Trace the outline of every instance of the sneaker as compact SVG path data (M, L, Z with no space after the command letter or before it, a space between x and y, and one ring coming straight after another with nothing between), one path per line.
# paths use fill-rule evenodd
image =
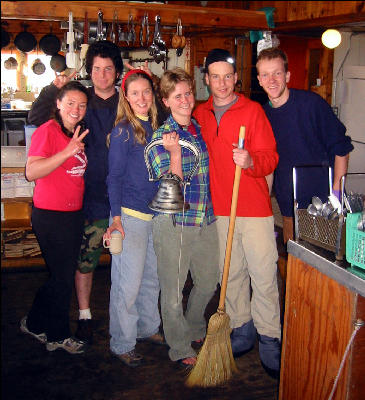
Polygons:
M251 320L244 324L240 327L233 329L231 335L231 340L232 352L234 357L239 357L253 349L256 339L256 329L254 325L252 318Z
M20 323L20 330L24 333L26 333L32 336L38 340L40 342L44 344L47 342L47 337L45 333L43 333L37 334L30 331L27 326L27 316L23 317Z
M88 344L92 344L93 338L93 331L92 320L90 319L79 319L78 321L78 325L77 329L75 333L75 337L83 342Z
M143 362L143 356L135 352L134 348L133 350L130 351L122 354L111 353L126 365L130 367L136 367L142 364Z
M275 379L279 379L280 373L281 351L281 344L279 339L263 335L259 335L259 353L261 362L263 367L269 376Z
M70 353L71 354L79 354L84 352L86 346L84 342L70 337L63 340L52 342L47 342L46 347L47 351L54 351L58 349L63 349Z

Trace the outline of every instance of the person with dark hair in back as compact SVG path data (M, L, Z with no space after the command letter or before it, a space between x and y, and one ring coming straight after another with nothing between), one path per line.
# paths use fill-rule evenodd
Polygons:
M89 132L82 128L88 101L88 92L82 84L74 81L68 83L61 88L56 96L56 107L55 116L35 130L30 147L26 167L26 179L35 182L32 215L32 226L38 241L49 272L49 278L38 290L29 313L21 320L20 327L21 331L30 335L45 344L48 351L62 349L72 354L84 353L86 347L84 342L72 337L69 322L69 312L75 272L83 231L83 217L82 208L84 189L84 175L87 163L83 140Z
M88 159L88 164L85 176L85 190L83 206L84 216L84 231L75 279L76 292L79 306L79 315L78 328L74 336L91 344L93 335L92 318L90 306L93 273L98 263L103 248L102 243L103 235L108 225L110 210L106 181L108 170L108 150L106 144L106 139L114 125L119 97L116 87L116 83L123 71L123 62L120 49L113 43L108 41L96 41L89 46L86 55L86 71L90 76L93 86L87 89L90 95L90 99L85 117L85 123L90 132L85 139L85 149ZM63 75L58 75L53 82L42 90L29 113L28 120L31 124L40 125L49 119L51 109L60 90L66 84L76 75L74 73L69 76Z
M328 166L334 168L333 181L333 191L339 197L341 177L346 174L348 165L349 155L353 148L350 137L346 135L346 128L336 116L327 102L317 94L309 91L294 89L289 89L287 85L290 79L290 74L287 55L280 49L276 47L263 50L259 53L256 64L259 84L269 96L269 102L264 105L264 110L271 124L277 144L279 156L279 160L274 179L274 189L283 219L283 229L284 243L294 237L293 220L294 212L292 171L294 166L306 166L307 168L298 168L298 199L300 203L300 208L306 208L310 202L313 195L319 196L326 202L328 194ZM308 166L322 166L326 168L311 167L309 170Z

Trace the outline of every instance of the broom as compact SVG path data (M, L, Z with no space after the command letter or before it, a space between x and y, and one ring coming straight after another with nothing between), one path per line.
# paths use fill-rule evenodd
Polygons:
M209 320L206 337L203 345L198 355L196 363L190 372L185 384L189 387L199 386L202 387L210 387L219 385L224 383L230 379L233 372L238 372L232 353L230 334L231 332L229 315L225 313L225 300L229 271L234 230L241 171L241 167L236 164L229 223L221 288L218 308L216 313L212 315ZM245 126L240 127L238 148L243 148L245 133Z

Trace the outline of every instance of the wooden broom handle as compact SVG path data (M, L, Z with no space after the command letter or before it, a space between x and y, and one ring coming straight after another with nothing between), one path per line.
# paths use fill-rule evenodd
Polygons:
M225 258L223 272L218 310L223 312L225 309L225 301L228 278L230 265L232 245L233 238L235 225L236 213L240 181L241 171L241 167L236 164L234 182L233 186L231 207L228 232L226 246ZM245 126L240 127L238 148L243 148L243 146L245 135Z

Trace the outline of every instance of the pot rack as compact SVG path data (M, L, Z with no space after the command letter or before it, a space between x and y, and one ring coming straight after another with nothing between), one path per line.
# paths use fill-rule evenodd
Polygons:
M97 21L98 10L102 10L104 22L112 22L116 11L118 15L118 21L127 25L129 16L132 15L134 20L140 21L147 11L151 26L154 22L155 16L160 15L163 27L175 27L180 18L183 23L184 31L188 37L203 33L230 32L244 33L249 30L268 30L266 16L263 11L256 11L236 9L188 6L153 3L153 4L124 1L57 1L52 2L30 1L2 1L1 14L2 19L12 19L54 21L64 21L67 17L68 13L72 11L74 20L83 21L86 11L90 21Z

